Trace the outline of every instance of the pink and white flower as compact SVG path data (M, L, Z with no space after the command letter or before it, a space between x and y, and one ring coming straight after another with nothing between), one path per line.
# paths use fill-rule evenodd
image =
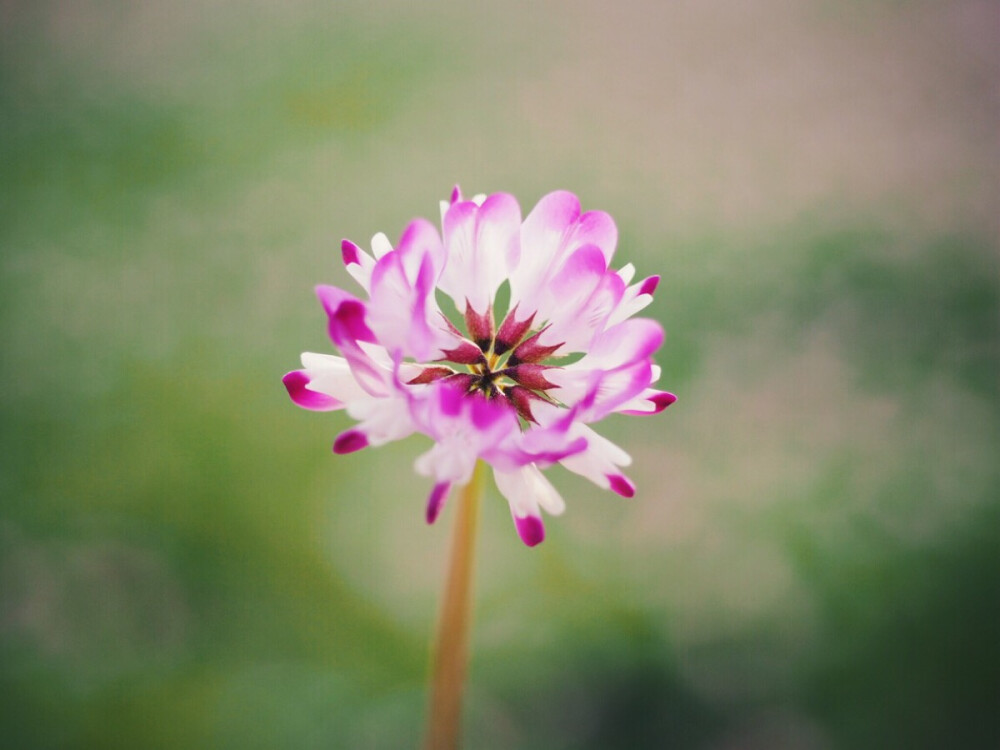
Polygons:
M425 512L428 523L435 520L452 487L469 481L478 458L492 466L497 487L508 501L520 538L531 547L544 539L541 509L554 516L564 511L564 500L540 470L557 463L607 489L631 498L636 487L622 471L632 461L627 453L588 426L610 414L652 415L674 402L673 394L652 387L661 373L650 359L663 340L662 328L652 320L632 317L651 302L659 277L652 276L632 284L635 267L610 268L618 236L613 219L602 211L582 212L576 195L560 190L543 197L523 222L517 200L502 193L465 200L456 186L449 201L441 203L442 232L423 218L409 223L395 248L383 233L373 236L370 253L345 239L341 250L346 269L362 289L363 298L329 285L316 288L327 316L329 336L342 356L303 353L302 368L284 375L284 384L296 405L318 411L344 409L358 423L335 439L333 452L347 453L421 433L435 441L416 461L415 470L433 481ZM498 326L495 317L498 295L510 299Z

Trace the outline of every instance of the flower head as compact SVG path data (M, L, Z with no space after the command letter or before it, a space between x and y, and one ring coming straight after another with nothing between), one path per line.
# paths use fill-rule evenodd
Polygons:
M582 212L576 195L560 190L544 197L523 221L517 200L504 193L464 200L457 186L448 201L441 203L442 232L424 218L411 221L394 247L383 233L373 236L370 254L348 239L342 242L343 262L366 298L327 285L316 289L328 319L328 333L342 356L303 353L302 368L284 375L284 383L294 403L312 410L345 409L358 423L335 439L333 452L347 453L419 433L429 436L435 444L415 461L415 471L433 480L425 514L433 523L453 486L469 481L478 458L492 466L497 486L509 503L518 534L531 547L545 538L540 509L554 515L563 512L565 502L541 470L556 463L628 498L636 488L621 469L631 462L629 455L588 426L611 413L643 415L659 413L676 399L671 393L652 388L660 373L650 358L664 338L658 323L632 316L651 302L658 276L633 283L634 266L610 268L618 233L611 216L601 211ZM499 317L498 296L510 298Z

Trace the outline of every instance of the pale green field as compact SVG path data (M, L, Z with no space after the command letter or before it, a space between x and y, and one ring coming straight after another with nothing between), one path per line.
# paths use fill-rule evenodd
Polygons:
M496 748L995 748L1000 657L1000 347L999 7L992 2L890 2L638 3L380 3L66 0L0 3L0 440L0 746L15 748L416 748L424 727L426 669L453 509L432 528L422 522L427 483L411 471L425 438L340 458L329 447L349 418L295 409L279 382L302 350L331 351L313 284L351 284L339 261L339 239L398 234L412 216L431 216L456 181L468 192L512 191L526 210L548 190L566 187L619 221L619 261L664 276L650 313L667 328L662 381L680 400L658 418L609 420L601 429L633 454L638 495L628 502L557 469L550 472L570 506L538 549L523 548L493 487L485 502L466 730L469 750Z

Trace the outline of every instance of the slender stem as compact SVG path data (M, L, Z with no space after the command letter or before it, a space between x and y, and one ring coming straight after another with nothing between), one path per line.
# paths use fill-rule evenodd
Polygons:
M466 669L469 635L472 616L472 590L475 544L485 465L480 461L476 465L472 479L463 489L456 515L452 541L451 554L434 648L432 664L430 718L425 748L429 750L456 750L460 743L461 708Z

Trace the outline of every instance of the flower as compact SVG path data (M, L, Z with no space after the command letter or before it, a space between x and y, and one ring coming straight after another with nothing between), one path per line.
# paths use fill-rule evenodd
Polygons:
M335 439L333 451L341 455L422 432L435 443L415 461L416 472L434 479L425 510L428 523L434 522L453 485L469 482L477 459L492 465L496 486L509 503L517 531L526 545L533 546L545 539L541 510L556 516L564 510L565 502L541 470L557 463L620 495L631 497L636 487L621 469L631 463L630 455L589 427L609 414L649 415L660 412L675 400L674 394L651 387L661 372L650 359L664 337L656 321L632 317L651 302L658 275L632 283L635 270L631 263L616 271L609 267L617 241L617 226L605 211L582 211L577 196L561 190L544 196L524 220L514 197L501 193L464 200L458 187L441 206L442 232L424 218L410 222L395 248L381 232L372 238L370 254L349 240L342 241L342 261L368 299L322 284L316 291L328 318L328 333L342 356L304 352L301 369L287 373L282 380L295 404L318 411L344 409L358 423ZM439 294L453 303L455 323L439 306ZM499 299L508 298L499 326L494 318Z

